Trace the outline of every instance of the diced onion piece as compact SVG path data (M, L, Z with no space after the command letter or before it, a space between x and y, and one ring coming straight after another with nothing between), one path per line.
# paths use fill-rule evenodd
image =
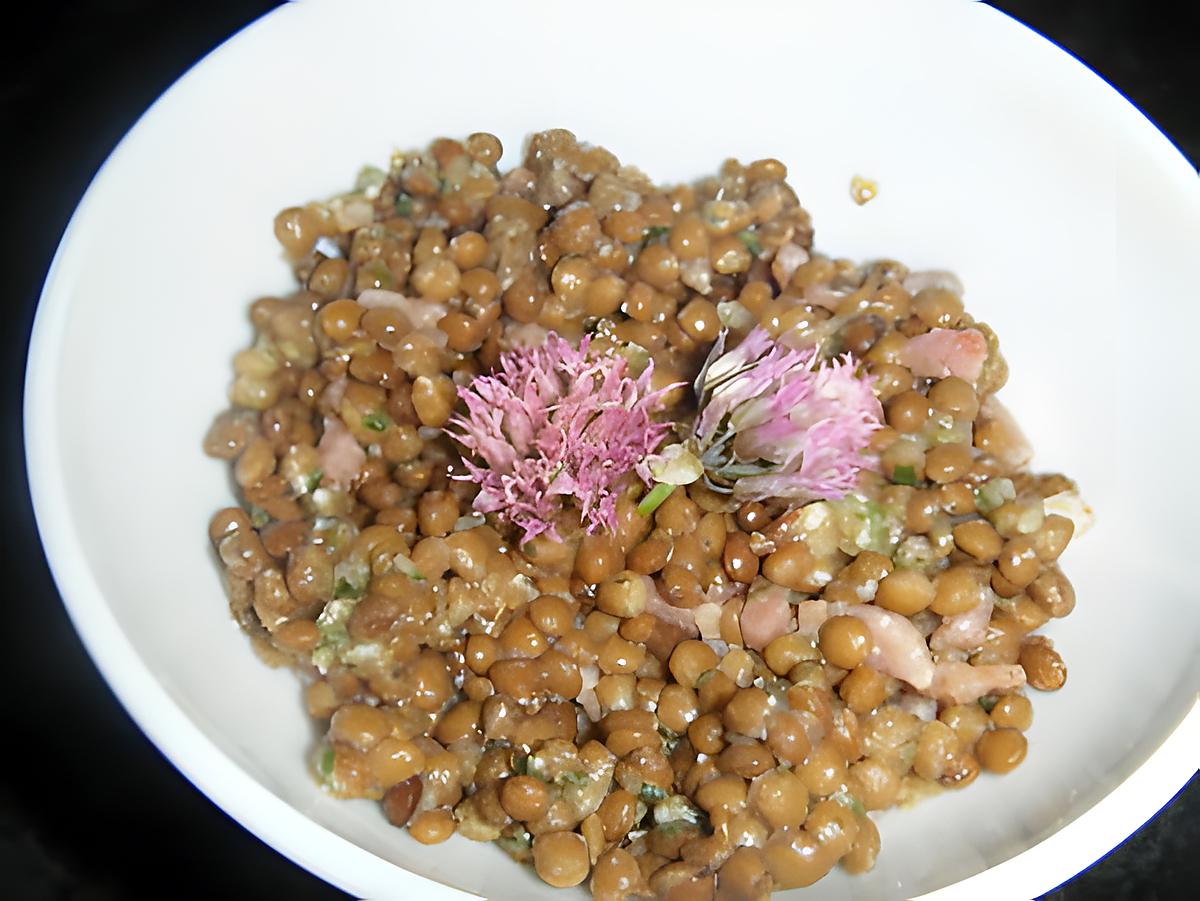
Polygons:
M1044 510L1047 515L1055 514L1063 516L1071 520L1074 524L1074 537L1076 538L1085 533L1094 525L1095 517L1093 509L1084 501L1077 488L1072 488L1053 495L1044 500Z

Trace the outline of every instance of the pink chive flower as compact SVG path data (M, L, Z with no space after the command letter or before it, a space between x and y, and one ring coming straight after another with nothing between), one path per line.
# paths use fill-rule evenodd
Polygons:
M873 432L881 427L882 410L868 377L857 375L857 364L850 354L822 362L815 347L796 350L774 341L765 330L756 327L734 350L724 352L725 333L719 338L695 384L700 407L688 448L698 458L709 484L741 501L775 498L799 502L840 498L855 487L860 470L875 465L864 453ZM652 459L648 467L651 473L664 471L665 453Z
M672 386L653 392L650 387L652 364L636 379L630 372L627 359L614 353L591 353L587 337L578 348L552 332L541 347L512 350L502 355L496 373L480 376L457 391L468 412L451 418L449 435L468 451L462 458L468 474L460 476L481 486L473 508L483 514L494 513L523 530L522 544L542 534L559 540L554 521L569 503L576 505L589 533L602 529L616 531L617 482L651 454L672 426L652 418L664 406L663 397Z

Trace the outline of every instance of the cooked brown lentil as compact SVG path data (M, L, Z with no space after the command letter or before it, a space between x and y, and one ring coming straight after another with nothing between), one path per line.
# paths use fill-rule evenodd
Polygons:
M1024 759L1033 710L1018 678L969 693L953 667L1016 663L1032 688L1057 690L1067 677L1061 655L1033 631L1074 608L1075 591L1056 563L1076 531L1072 519L1045 512L1044 497L1074 488L1069 480L1010 471L1021 440L989 404L1007 372L990 329L973 321L950 283L887 260L859 265L814 252L811 225L778 160L727 161L715 177L665 189L561 129L533 136L521 165L502 175L500 140L484 132L394 156L386 170L367 170L354 193L281 211L273 225L301 288L251 305L256 343L235 357L230 410L218 416L203 443L208 454L231 462L242 505L217 512L209 532L226 572L232 614L270 658L288 660L306 677L305 706L325 731L316 770L332 795L379 799L388 820L427 845L461 835L496 842L555 887L589 882L594 898L754 898L816 881L838 863L852 874L872 868L880 834L867 814L928 790L969 784L980 772L1007 773ZM503 525L473 512L475 485L463 479L459 451L442 430L459 408L457 389L495 366L501 352L558 335L653 358L657 386L691 381L724 327L736 334L757 322L777 337L855 354L871 377L887 419L870 442L882 474L865 474L855 494L794 509L774 498L736 504L700 483L678 488L650 515L641 514L636 480L618 500L617 533L585 534L577 521L556 523L563 540L519 543ZM914 348L940 330L969 328L989 342L981 377L929 376ZM896 663L897 642L929 663L924 679ZM687 391L675 389L667 400L677 421L693 415Z

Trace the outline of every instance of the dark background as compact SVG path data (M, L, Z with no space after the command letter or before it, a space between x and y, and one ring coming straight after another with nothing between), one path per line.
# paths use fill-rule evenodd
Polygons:
M124 133L163 90L214 46L277 4L267 2L130 0L67 2L25 7L28 21L18 29L6 28L0 72L0 143L5 159L0 325L0 405L7 427L0 448L5 516L1 546L6 555L0 693L8 732L0 750L0 894L15 898L117 899L150 895L166 896L332 898L341 895L265 846L203 797L146 741L100 678L67 620L49 576L33 526L19 428L25 354L38 291L63 228L92 176ZM1194 164L1200 152L1195 64L1198 19L1195 6L1109 0L1028 0L995 4L1057 42L1109 80L1156 122ZM1059 901L1097 897L1151 899L1192 897L1200 878L1200 788L1195 778L1174 803L1101 863L1046 897Z

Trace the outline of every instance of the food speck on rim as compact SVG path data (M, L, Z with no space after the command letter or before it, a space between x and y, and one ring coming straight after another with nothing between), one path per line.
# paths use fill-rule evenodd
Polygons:
M864 205L873 199L878 195L878 184L873 180L856 175L852 177L850 185L850 194L853 201L860 206Z
M872 812L1013 770L1026 758L1033 706L1024 689L1057 690L1067 681L1062 655L1036 630L1073 610L1076 594L1057 560L1092 516L1070 479L1029 473L1030 449L1014 418L994 397L1008 375L995 333L963 310L961 283L948 272L913 272L892 259L859 264L815 251L812 225L777 160L732 161L692 185L663 186L562 129L533 135L519 166L502 173L500 140L482 133L394 155L387 169L365 168L349 193L281 211L274 229L300 284L291 294L254 302L255 344L235 356L230 410L215 419L203 446L233 467L238 505L217 512L208 529L226 573L231 612L267 660L291 665L305 682L305 705L325 734L313 757L315 778L332 796L380 800L387 821L428 845L459 835L495 843L554 887L588 883L595 898L756 897L814 882L834 868L868 871L882 851ZM856 177L851 192L860 205L876 195L875 183Z

